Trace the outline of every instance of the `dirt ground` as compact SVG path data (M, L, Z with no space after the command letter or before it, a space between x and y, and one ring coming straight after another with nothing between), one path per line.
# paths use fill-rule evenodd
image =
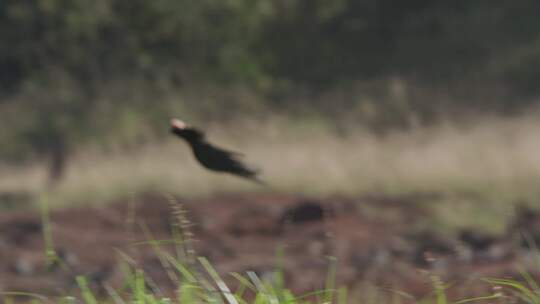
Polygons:
M333 197L322 200L296 196L255 194L251 195L220 195L212 199L200 200L171 199L160 195L145 195L140 198L113 203L106 206L69 208L52 212L50 228L55 251L63 262L47 266L41 216L37 211L9 211L0 214L0 292L30 292L48 296L77 294L76 275L85 275L96 292L105 292L105 287L122 288L123 274L121 261L135 263L144 270L149 280L149 287L158 293L170 294L176 287L148 240L171 240L173 227L182 219L190 221L181 223L192 235L184 249L193 247L196 255L207 257L227 282L234 286L236 281L227 273L253 271L261 278L269 278L278 267L284 269L286 286L300 293L322 288L334 256L337 262L337 281L361 293L368 283L377 287L379 291L400 290L418 299L432 292L435 276L450 284L449 294L454 297L490 292L491 286L479 279L487 277L519 278L517 265L525 267L534 275L535 252L527 248L519 236L526 232L530 241L540 240L540 213L527 209L517 210L515 219L509 225L506 234L495 236L472 230L459 231L456 235L441 235L429 230L415 228L417 223L430 215L430 210L417 202L427 199L422 195L398 198L370 196L356 198ZM163 245L164 249L174 253L172 245Z

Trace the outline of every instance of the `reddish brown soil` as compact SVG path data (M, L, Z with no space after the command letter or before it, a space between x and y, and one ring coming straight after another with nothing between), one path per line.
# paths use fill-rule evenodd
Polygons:
M254 271L262 278L269 278L277 266L278 252L283 251L282 265L287 286L299 293L322 288L330 263L329 257L338 258L337 282L359 289L365 281L380 287L382 291L392 289L404 291L419 299L431 292L434 275L440 276L444 281L455 283L448 293L457 297L482 292L489 293L489 286L477 279L484 277L516 277L515 263L527 265L531 253L514 240L512 231L539 221L540 216L530 212L526 218L514 221L521 227L511 227L505 236L487 236L475 231L464 231L461 239L441 236L429 231L418 230L414 224L431 215L429 209L422 207L423 195L400 198L365 197L357 199L333 198L315 200L302 197L258 194L254 195L224 195L208 200L176 200L187 211L185 215L191 223L189 230L193 233L192 243L197 255L207 257L231 286L236 282L228 273ZM148 195L135 200L119 202L103 207L82 207L56 211L51 214L51 230L56 252L63 262L47 266L45 255L42 221L38 212L5 212L0 215L0 292L16 291L36 293L49 296L76 294L75 275L86 275L96 292L104 292L104 285L121 289L123 277L121 260L136 263L151 280L150 287L161 293L170 294L175 285L147 240L171 240L172 225L178 222L178 206L163 196ZM162 245L165 250L173 252L171 245Z

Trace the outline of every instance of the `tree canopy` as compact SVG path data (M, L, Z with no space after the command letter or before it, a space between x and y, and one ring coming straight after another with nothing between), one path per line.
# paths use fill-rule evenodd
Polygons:
M139 97L145 94L151 96L164 86L179 88L195 84L228 87L241 86L261 96L257 101L270 107L283 104L284 97L309 91L312 96L351 84L389 78L404 79L416 85L455 94L458 98L444 100L415 99L410 102L426 116L438 109L489 108L502 112L511 112L535 104L540 91L537 81L540 72L540 2L533 0L499 1L489 0L468 1L422 0L199 0L5 0L0 3L0 114L3 121L11 126L1 131L3 146L1 154L21 158L20 150L53 153L60 144L67 147L96 133L87 130L108 124L102 116L130 107L149 117L155 114L147 109L156 103L155 99ZM309 98L296 98L285 107L304 102L323 109L329 105ZM344 98L346 108L360 108L365 100L358 98ZM133 78L145 84L134 94ZM381 107L391 107L391 103L380 101Z

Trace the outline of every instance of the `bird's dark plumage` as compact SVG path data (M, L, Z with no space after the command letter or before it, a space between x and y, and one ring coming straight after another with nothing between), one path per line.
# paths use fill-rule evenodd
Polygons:
M240 153L226 150L215 146L206 141L205 136L203 132L194 128L188 126L182 121L174 118L171 122L171 132L176 135L184 139L190 146L195 157L201 165L210 170L221 172L225 172L249 179L261 184L263 183L258 177L258 171L243 164L238 158L243 155Z

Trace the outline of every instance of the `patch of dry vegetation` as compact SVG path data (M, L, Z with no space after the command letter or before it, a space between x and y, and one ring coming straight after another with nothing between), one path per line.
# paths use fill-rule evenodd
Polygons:
M238 122L233 126L210 126L207 130L210 140L229 148L245 152L248 161L260 167L264 172L264 177L271 186L265 188L234 177L207 172L196 164L187 146L174 138L165 141L127 150L121 149L106 153L93 148L79 152L74 158L65 179L49 196L60 204L104 201L142 191L161 191L183 196L208 196L218 192L258 191L288 192L322 196L334 194L359 195L370 193L382 193L390 195L417 192L437 193L453 204L439 204L446 213L477 213L488 206L493 213L508 213L513 202L533 202L540 198L540 123L535 113L524 116L507 119L485 117L475 121L461 124L442 123L435 126L392 132L379 137L360 127L350 127L346 134L337 135L331 126L318 122L295 123L283 118L275 117L264 122ZM0 177L0 189L5 191L22 187L34 191L44 189L44 168L37 164L24 168L4 168Z

